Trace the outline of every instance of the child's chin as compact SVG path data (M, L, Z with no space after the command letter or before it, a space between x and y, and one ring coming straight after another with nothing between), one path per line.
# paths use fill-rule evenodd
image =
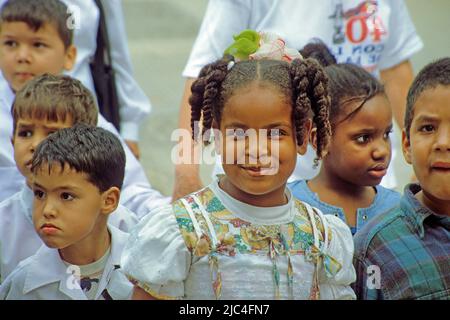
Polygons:
M254 184L247 184L242 190L248 194L254 196L263 196L268 194L272 192L276 189L277 189L277 186L271 184L261 183L256 183Z

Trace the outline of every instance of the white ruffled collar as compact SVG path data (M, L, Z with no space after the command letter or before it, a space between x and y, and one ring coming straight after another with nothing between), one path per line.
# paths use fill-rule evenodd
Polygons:
M287 187L285 193L288 199L288 203L280 206L270 207L257 207L240 201L234 198L219 187L219 180L220 176L217 176L215 180L210 184L210 188L219 199L226 209L227 209L241 219L255 224L268 225L286 224L292 221L294 217L295 211L294 203L292 195Z

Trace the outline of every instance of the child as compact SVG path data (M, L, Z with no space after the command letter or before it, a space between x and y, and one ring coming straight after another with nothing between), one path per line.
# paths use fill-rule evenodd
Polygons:
M2 88L0 96L6 101L0 104L0 108L5 108L0 114L9 114L15 93L19 90L32 78L47 73L57 75L72 68L76 57L76 49L72 44L73 32L68 26L69 12L66 5L58 0L9 0L2 6L0 17L0 66L10 88ZM127 157L124 185L122 191L121 203L139 216L146 215L151 208L169 203L170 199L162 196L159 192L151 188L142 167L121 138ZM10 117L1 120L9 127L7 131L0 130L0 145L8 146L4 149L0 147L0 166L2 163L1 158L7 159L8 164L4 165L0 173L15 181L23 181L19 173L14 168L12 150L9 146L12 120ZM12 184L0 178L0 201L17 192L17 184ZM98 125L110 131L119 136L115 128L100 115Z
M36 254L22 262L19 266L4 282L0 291L0 299L44 299L48 300L65 299L89 300L106 299L125 299L131 296L132 286L121 272L117 270L120 262L121 253L128 235L112 226L107 226L108 215L116 209L119 203L120 191L124 175L125 155L119 140L111 133L103 129L79 124L71 128L62 129L51 135L37 147L31 163L34 198L33 221L35 229L44 243Z
M24 176L27 183L23 183L20 191L0 204L0 280L5 278L17 265L20 261L34 254L43 243L35 232L31 221L33 196L31 188L32 183L31 160L37 145L50 134L60 129L70 127L78 123L84 123L90 125L95 125L97 121L97 111L93 96L79 81L66 76L43 75L28 82L22 90L18 92L13 107L13 136L14 154L19 172ZM137 223L137 217L123 206L119 206L116 212L111 217L110 223L124 231L128 231Z
M399 206L388 212L375 217L355 238L355 255L354 262L358 275L358 279L354 286L359 299L450 299L450 122L450 58L443 58L426 66L416 77L408 93L405 121L405 128L402 134L403 153L407 162L411 164L419 183L413 183L406 186Z
M377 214L387 211L397 205L400 199L400 193L382 187L380 183L387 170L391 157L391 145L389 135L392 129L392 112L383 87L376 78L360 67L350 64L337 64L335 59L322 42L315 42L306 46L301 52L306 57L311 56L321 62L329 79L329 89L331 98L330 119L332 130L332 137L327 155L324 158L319 174L311 180L301 180L288 184L294 196L321 210L323 213L335 215L348 224L353 235ZM312 133L314 143L316 134L314 129Z
M315 111L315 124L321 129L318 138L318 157L324 152L329 137L328 102L325 76L320 66L312 60L294 59L290 65L287 61L267 60L236 61L233 57L226 57L204 68L199 79L193 85L190 101L192 108L192 127L195 139L199 120L203 117L203 135L212 128L216 129L214 136L220 141L224 140L222 159L226 174L205 188L151 213L141 221L134 231L124 252L122 262L124 271L135 285L134 299L169 299L174 298L197 299L288 299L334 299L353 298L354 294L348 285L356 279L352 265L353 244L350 232L343 222L333 216L324 216L304 203L294 199L286 187L286 182L295 167L297 151L305 154L311 122L308 117L309 112ZM271 145L251 144L246 134L256 129L260 138L269 140ZM273 43L268 39L254 54L258 56L265 55L265 49ZM288 61L290 51L285 48L283 52ZM254 37L261 36L252 31ZM263 159L272 158L267 163Z
M17 192L22 184L23 179L15 167L12 147L10 141L12 129L12 119L10 113L12 102L14 98L14 92L18 91L26 82L34 76L45 73L53 73L58 74L73 67L76 55L76 50L72 43L72 31L65 26L68 16L67 7L56 1L37 1L18 0L6 2L0 12L0 67L4 76L8 82L9 87L5 87L5 82L0 82L0 113L2 121L0 128L0 186L0 202Z

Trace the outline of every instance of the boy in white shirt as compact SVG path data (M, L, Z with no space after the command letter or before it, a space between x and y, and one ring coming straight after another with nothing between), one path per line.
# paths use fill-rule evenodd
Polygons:
M36 231L45 244L39 250L36 254L19 264L18 268L5 280L0 289L0 299L80 299L84 300L113 299L126 299L131 296L132 286L119 269L121 253L127 239L127 234L107 224L108 216L118 207L124 174L125 155L119 140L112 134L104 129L90 126L81 123L69 128L61 129L50 136L38 145L29 166L32 176L32 183L34 195L33 212L33 222ZM15 141L16 148L20 141Z
M43 75L28 82L23 89L18 92L13 107L13 136L14 156L18 170L26 180L19 192L0 203L0 283L18 264L22 260L36 253L42 242L34 230L32 222L32 204L33 196L31 188L32 176L30 169L32 156L38 144L50 134L60 129L70 127L78 123L84 123L90 125L96 125L98 114L92 94L78 81L67 76L61 76ZM136 215L123 206L119 206L114 214L110 216L110 223L123 231L128 232L137 222Z
M57 75L73 69L77 54L77 50L73 43L73 30L69 28L67 22L70 16L67 6L59 0L9 0L1 7L0 18L0 67L8 86L0 85L0 112L2 123L0 127L0 161L0 202L20 190L16 182L22 180L20 173L15 169L10 144L11 125L12 121L10 111L14 96L28 81L37 76L47 73ZM153 208L170 203L170 197L165 197L151 186L140 163L135 158L123 139L119 138L124 148L127 160L125 170L125 177L122 192L121 203L140 217L144 216ZM119 136L115 127L99 115L97 125L110 131Z

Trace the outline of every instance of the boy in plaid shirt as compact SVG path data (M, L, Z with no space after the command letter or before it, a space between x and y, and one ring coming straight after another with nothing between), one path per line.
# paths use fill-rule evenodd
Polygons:
M426 66L417 76L408 93L405 126L402 136L403 151L406 161L412 165L418 182L406 186L399 206L391 211L377 216L355 237L355 250L354 263L358 278L353 287L359 299L450 299L450 80L450 58L443 58Z

